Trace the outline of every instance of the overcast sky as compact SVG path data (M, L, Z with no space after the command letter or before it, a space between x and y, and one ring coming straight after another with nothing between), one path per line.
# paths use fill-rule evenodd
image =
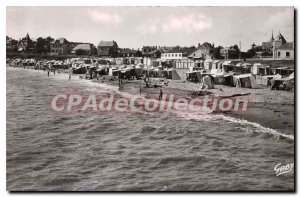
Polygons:
M51 36L55 38L64 37L70 41L90 42L96 45L102 40L116 40L120 48L140 48L144 45L174 46L176 45L187 46L196 45L205 41L213 43L217 46L230 46L234 44L242 43L242 50L248 50L252 43L259 44L263 41L269 41L273 29L274 33L274 37L278 34L279 30L288 41L294 41L294 11L292 7L7 7L6 20L6 32L8 36L18 39L25 36L27 31L32 38Z

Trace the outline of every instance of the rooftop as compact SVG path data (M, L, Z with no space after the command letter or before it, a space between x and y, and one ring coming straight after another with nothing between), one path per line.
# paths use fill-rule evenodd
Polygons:
M286 43L277 48L278 49L288 49L293 50L294 49L294 45L293 47L294 43L293 42L289 42L287 43Z
M112 46L117 42L113 41L104 41L102 39L98 45L99 46Z
M91 44L80 44L78 45L71 50L91 50Z

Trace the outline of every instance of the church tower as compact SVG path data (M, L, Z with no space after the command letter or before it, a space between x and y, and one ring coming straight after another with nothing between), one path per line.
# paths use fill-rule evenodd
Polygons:
M270 40L271 44L274 40L273 31L272 29L272 34Z

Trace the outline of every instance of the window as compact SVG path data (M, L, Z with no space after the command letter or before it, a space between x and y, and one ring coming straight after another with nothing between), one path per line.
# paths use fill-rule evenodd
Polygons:
M174 54L172 54L172 57L174 57Z
M168 57L170 57L170 54L168 54Z
M181 54L177 54L179 55L180 58L181 56Z
M175 57L177 57L177 54L175 54Z
M290 52L286 52L286 57L290 57Z
M278 57L280 57L280 52L278 52Z

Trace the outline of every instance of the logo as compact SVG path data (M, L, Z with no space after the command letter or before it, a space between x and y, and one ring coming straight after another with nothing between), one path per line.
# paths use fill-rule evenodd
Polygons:
M282 163L277 164L274 168L274 170L276 174L276 176L280 176L279 175L287 173L291 171L294 166L294 163L289 163L285 165L282 165Z
M229 111L246 111L248 102L248 98L235 98L237 99L211 97L207 95L201 98L196 97L188 99L184 97L177 96L173 94L168 95L168 94L163 95L160 99L153 98L149 98L139 95L127 95L123 96L111 94L107 95L100 95L92 94L88 95L74 94L56 94L51 100L50 107L56 112L62 112L60 111L71 112L79 111L82 112L86 111L105 112L109 111L128 112L149 112L166 111L168 112L172 109L183 112L188 112L211 113L214 111L224 112Z

